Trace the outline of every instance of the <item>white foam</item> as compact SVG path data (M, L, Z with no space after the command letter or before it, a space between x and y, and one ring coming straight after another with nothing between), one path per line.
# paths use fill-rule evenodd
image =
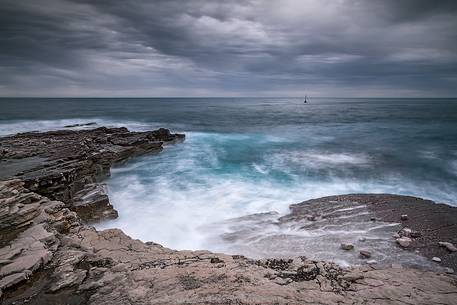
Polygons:
M241 145L256 140L247 136L189 132L183 144L168 146L163 153L143 158L112 171L112 177L109 182L111 201L120 214L118 219L97 225L98 229L115 227L120 228L133 237L146 241L153 241L175 249L206 249L216 251L228 250L216 236L233 233L232 225L226 220L264 212L277 211L282 215L287 213L290 204L325 196L360 192L373 193L385 192L400 193L405 190L415 190L412 185L406 185L401 190L396 183L389 185L382 181L360 180L355 177L304 180L302 176L287 174L287 180L275 179L272 170L280 168L283 173L290 169L290 164L264 163L260 159L234 171L226 170L227 165L222 160L227 159L226 145ZM288 234L292 236L326 236L339 234L346 235L348 228L326 227L314 232L294 231L293 226L280 232L275 225L262 226L262 236L276 236L280 234ZM343 154L319 159L320 162L360 164L369 160L363 155L350 156ZM367 214L360 204L337 212L354 210L355 214L349 217L360 217ZM353 236L369 232L356 226L349 229ZM259 253L245 247L236 247L236 250L252 254ZM259 225L251 222L246 230L256 230ZM277 219L277 214L270 219Z
M226 179L208 178L201 177L195 182L183 186L181 181L176 182L169 176L160 178L153 181L141 181L133 175L126 177L122 177L122 187L110 186L110 198L115 207L120 213L120 217L113 221L99 225L98 228L119 227L134 237L146 241L150 240L161 243L169 247L179 249L202 249L206 247L205 240L205 232L200 228L207 224L254 213L275 210L288 211L283 198L284 190L280 190L268 183L249 183L230 178ZM298 201L298 194L293 201Z
M426 184L423 180L420 184L406 180L399 173L381 177L363 178L353 174L352 169L375 170L373 157L361 152L334 152L303 148L303 150L277 149L267 154L253 150L260 145L278 147L290 140L265 135L204 133L186 132L187 138L183 144L167 146L164 152L158 155L144 157L112 170L112 177L108 182L110 199L121 216L117 219L96 225L98 229L118 227L133 237L146 241L153 241L175 249L204 249L262 256L268 253L287 255L301 251L308 253L312 248L315 258L335 260L347 265L349 259L328 254L322 249L326 242L335 244L337 238L355 240L361 235L378 241L377 231L385 226L368 228L354 224L347 226L328 225L316 230L298 230L301 224L285 227L277 226L276 221L279 216L287 213L289 205L309 199L332 195L352 193L393 193L420 196L452 203L456 192L445 185ZM1 124L0 135L33 130L53 130L68 125L96 122L98 126L108 126L113 127L126 126L131 130L148 130L160 127L160 123L149 123L122 121L101 118L91 119L71 119L47 121L15 121ZM232 244L221 242L220 236L232 237L239 229L249 240ZM264 214L260 220L232 220L248 215L277 210L279 214ZM355 217L362 217L367 214L360 205L336 211L341 212L355 211ZM323 170L330 172L320 176L309 176L310 172L322 174ZM457 169L453 160L448 170ZM338 176L333 174L333 170L341 170Z
M267 161L270 161L272 167L281 169L282 168L290 168L297 167L303 169L335 168L335 166L368 166L370 163L370 158L366 154L360 153L334 153L310 151L281 151L270 156Z

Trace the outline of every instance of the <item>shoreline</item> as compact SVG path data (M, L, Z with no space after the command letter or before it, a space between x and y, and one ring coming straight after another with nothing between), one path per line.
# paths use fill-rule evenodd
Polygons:
M294 304L324 300L326 304L371 300L380 304L399 300L389 296L380 302L378 296L396 291L399 297L418 302L452 304L457 293L454 275L394 266L365 265L358 267L342 268L333 263L309 260L304 258L252 260L239 255L214 254L208 251L178 251L165 248L152 242L145 243L132 239L116 228L99 232L86 224L106 218L115 218L118 214L111 205L103 183L112 165L141 154L161 152L163 143L172 143L184 140L184 135L172 134L165 129L149 132L130 132L125 128L101 128L77 131L66 130L37 133L26 133L0 138L1 166L8 164L8 175L0 180L10 179L15 167L20 171L14 174L16 180L2 181L0 187L0 206L8 211L2 215L0 266L2 297L7 304L28 299L31 304L57 304L75 295L77 304L101 304L118 303L127 300L135 304L151 304L202 303L249 304L257 302L264 304L283 303ZM404 224L422 235L413 239L408 251L419 249L425 257L441 256L443 265L455 268L457 254L437 245L437 239L456 243L457 224L451 218L457 219L457 209L409 196L363 194L325 197L290 206L292 211L281 220L309 219L323 217L307 210L309 203L365 201L378 219L397 223L401 214L409 214ZM445 229L436 235L430 234L443 220L440 210L449 217L447 229L450 235L443 236ZM421 215L413 204L419 204L426 206ZM435 215L430 223L426 224L427 211ZM407 294L416 289L422 291L415 296ZM426 280L433 283L417 283Z

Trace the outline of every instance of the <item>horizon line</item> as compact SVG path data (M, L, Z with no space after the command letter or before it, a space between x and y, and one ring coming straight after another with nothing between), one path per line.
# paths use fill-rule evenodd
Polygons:
M128 98L133 99L174 99L172 98L181 99L193 99L197 98L204 99L216 98L225 99L246 98L259 99L263 98L267 99L282 98L299 99L303 99L305 96L137 96L139 97L131 96L0 96L0 99L41 99L109 99L124 99ZM346 97L326 96L319 96L315 97L311 97L311 99L328 99L332 98L337 99L404 99L456 99L457 96L433 97L434 96L416 97L393 96L385 97L375 97L371 96L357 97L344 96Z

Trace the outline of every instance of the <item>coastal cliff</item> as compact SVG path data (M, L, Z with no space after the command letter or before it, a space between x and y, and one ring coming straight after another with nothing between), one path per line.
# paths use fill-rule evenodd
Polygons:
M174 134L165 129L148 132L131 132L124 128L98 128L78 131L68 130L39 133L25 133L0 139L0 248L0 284L2 304L268 304L454 304L457 296L457 278L447 269L439 272L408 268L396 265L386 266L367 264L358 267L342 268L336 264L299 257L255 260L238 255L217 254L206 251L174 251L155 243L136 241L117 229L97 231L89 224L102 219L117 217L117 213L110 203L103 181L113 164L141 154L159 152L165 143L173 143L184 139L184 135ZM327 207L364 204L370 212L374 221L402 222L401 238L408 232L411 243L406 251L419 250L420 254L430 258L440 256L443 266L454 268L457 253L437 243L444 242L455 243L457 209L412 197L388 195L348 195L320 198L291 206L291 213L281 218L281 222L298 222L304 219L307 226L317 226L320 220L330 222L336 219L334 211Z

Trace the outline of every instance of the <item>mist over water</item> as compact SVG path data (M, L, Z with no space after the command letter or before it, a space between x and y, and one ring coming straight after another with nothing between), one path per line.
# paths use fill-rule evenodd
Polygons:
M118 219L96 225L100 229L118 227L133 237L146 241L153 241L174 249L207 249L215 251L238 252L262 257L274 238L286 235L305 240L311 246L310 236L317 232L298 232L293 228L279 228L269 225L279 217L287 213L289 205L313 198L348 193L392 193L418 196L453 205L457 205L457 101L449 99L420 100L408 99L313 99L309 105L303 105L301 99L159 99L17 100L0 100L1 111L0 134L4 135L20 131L53 129L76 123L92 122L107 126L126 126L132 130L145 130L162 127L186 133L186 142L167 146L162 153L140 157L114 168L108 182L110 200L121 215ZM361 235L370 235L373 228L351 226L345 238L354 239ZM243 241L245 248L236 246L222 237L239 232L252 239ZM240 217L258 213L266 213L247 220ZM258 236L270 236L270 244L259 240ZM42 111L28 111L32 102ZM290 251L306 251L291 247L292 242L282 248L290 247ZM326 233L327 239L334 242L333 235ZM53 109L59 106L54 113L45 110ZM313 249L319 253L319 244Z

